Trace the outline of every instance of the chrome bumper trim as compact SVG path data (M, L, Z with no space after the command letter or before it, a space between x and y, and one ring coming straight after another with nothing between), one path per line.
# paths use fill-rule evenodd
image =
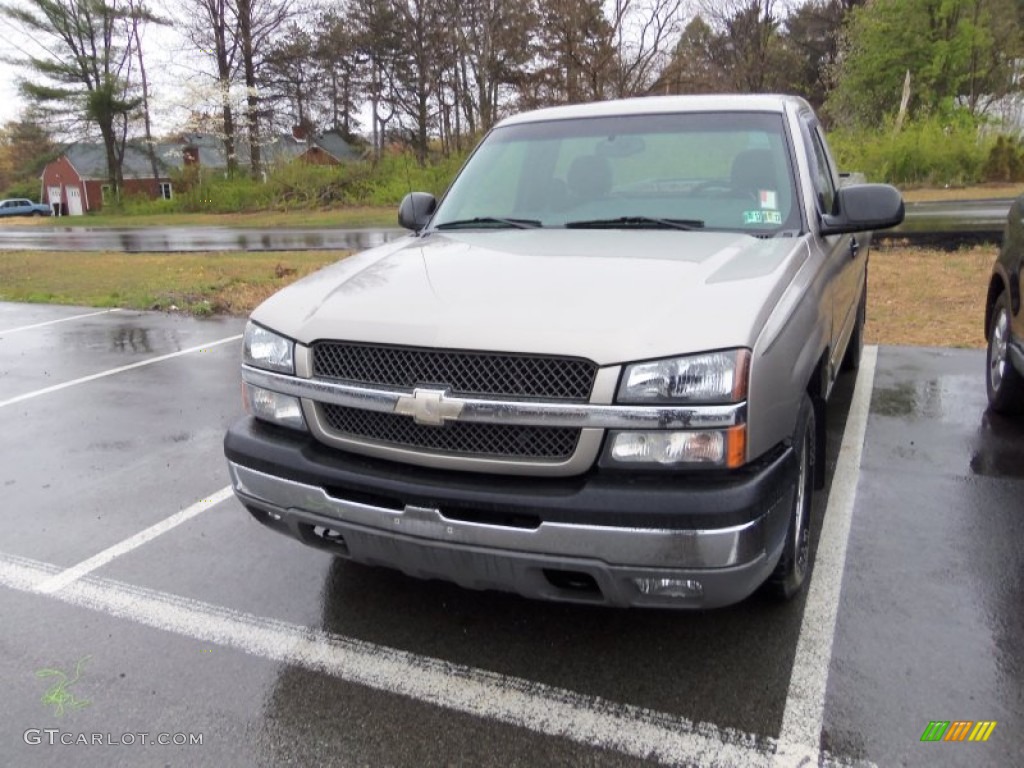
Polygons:
M543 522L536 530L474 523L445 518L438 509L412 506L396 510L331 497L321 488L270 475L229 461L229 468L234 490L241 500L279 517L290 510L312 513L348 523L416 539L468 547L481 547L510 552L584 558L601 561L610 565L652 568L724 568L748 564L765 556L768 547L767 534L772 516L785 513L781 508L785 495L763 516L747 524L727 528L706 530L638 529Z
M722 429L746 422L746 404L695 406L647 406L557 403L544 401L514 401L451 397L446 396L445 401L459 407L457 415L449 418L457 421L515 425L610 429ZM283 394L337 405L387 413L400 412L399 405L413 394L409 392L370 388L317 379L307 379L258 369L242 365L242 378L247 383Z

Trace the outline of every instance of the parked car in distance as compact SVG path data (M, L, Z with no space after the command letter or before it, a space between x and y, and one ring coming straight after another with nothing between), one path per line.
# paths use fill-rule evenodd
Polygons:
M994 265L986 302L985 317L985 330L987 342L987 369L986 386L990 407L993 411L1004 414L1024 412L1024 310L1021 305L1024 291L1024 196L1020 196L1012 205L1008 217L1000 253Z
M51 210L48 205L34 203L28 199L22 199L16 198L0 201L0 216L47 216L51 215Z

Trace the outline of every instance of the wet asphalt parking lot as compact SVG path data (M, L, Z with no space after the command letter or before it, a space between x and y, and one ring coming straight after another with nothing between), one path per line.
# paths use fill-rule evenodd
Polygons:
M829 484L815 501L815 570L808 595L785 606L757 596L736 607L708 613L639 612L536 603L508 595L472 592L339 561L258 526L228 492L220 440L240 411L238 375L242 319L194 319L154 313L0 303L0 681L0 766L561 765L801 765L1020 766L1024 751L1024 426L985 413L983 351L869 347L859 378L842 377L829 408ZM997 722L986 743L920 742L932 720Z

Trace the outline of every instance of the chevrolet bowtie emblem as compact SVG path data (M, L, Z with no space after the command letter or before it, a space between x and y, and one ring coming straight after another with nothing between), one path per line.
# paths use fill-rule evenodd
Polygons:
M423 389L416 388L413 395L402 395L397 402L394 412L403 415L412 416L417 424L433 426L443 426L447 420L456 420L465 406L463 401L446 397L445 390Z

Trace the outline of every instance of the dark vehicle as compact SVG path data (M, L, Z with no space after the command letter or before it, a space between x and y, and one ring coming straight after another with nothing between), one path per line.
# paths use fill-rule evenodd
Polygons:
M0 201L0 216L47 216L51 215L51 210L47 205L34 203L30 200L26 199L9 199Z
M986 303L985 328L988 343L986 386L990 408L996 412L1006 414L1024 412L1024 313L1021 296L1024 291L1024 195L1015 201L1009 213L1000 254L994 266Z

